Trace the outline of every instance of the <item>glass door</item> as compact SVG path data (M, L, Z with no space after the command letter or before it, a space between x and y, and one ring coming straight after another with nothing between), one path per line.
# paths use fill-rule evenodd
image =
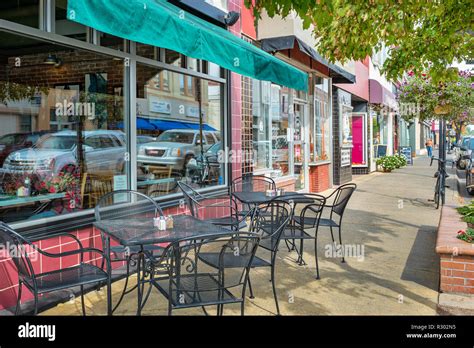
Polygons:
M303 190L307 188L308 177L307 158L308 152L306 148L308 142L307 141L308 133L305 126L307 124L306 119L306 104L295 102L294 104L293 123L293 140L292 144L293 156L293 172L296 179L295 186L295 190Z

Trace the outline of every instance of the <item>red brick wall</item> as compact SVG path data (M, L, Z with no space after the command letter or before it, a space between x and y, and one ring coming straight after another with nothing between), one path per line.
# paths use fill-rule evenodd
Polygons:
M457 256L441 255L441 266L440 270L441 274L440 290L443 292L470 294L474 294L474 256Z
M329 169L330 164L321 164L323 165L310 166L309 172L310 180L310 192L321 192L326 190L330 188L330 184Z

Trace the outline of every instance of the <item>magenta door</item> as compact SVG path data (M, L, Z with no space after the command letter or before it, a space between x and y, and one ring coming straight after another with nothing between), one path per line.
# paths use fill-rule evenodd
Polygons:
M364 128L365 124L364 119L364 115L356 114L352 113L352 135L353 139L352 160L353 165L362 165L366 164L364 158L364 141L365 143L364 134Z

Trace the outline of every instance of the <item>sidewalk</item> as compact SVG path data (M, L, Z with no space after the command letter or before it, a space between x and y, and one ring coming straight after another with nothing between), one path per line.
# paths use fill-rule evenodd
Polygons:
M358 257L348 257L346 263L341 263L339 257L326 257L325 252L331 241L329 232L320 227L319 253L321 280L315 280L314 245L309 240L305 244L305 259L308 266L298 266L295 262L296 252L289 253L284 244L280 247L276 279L282 315L436 315L439 266L438 256L434 252L439 213L428 200L433 198L435 180L433 176L435 168L429 166L429 159L423 156L414 159L414 165L388 173L376 173L355 178L358 188L347 208L343 223L343 242L362 252ZM246 302L246 315L267 315L275 313L269 270L257 269L251 272L255 298ZM143 315L166 315L166 300L154 290L144 310ZM94 292L87 295L89 314L105 314L105 293ZM43 314L80 314L80 299L72 303L61 304ZM133 315L136 308L135 293L128 295L116 313ZM239 305L227 305L224 314L240 314ZM203 314L200 309L176 311L176 315ZM119 291L122 283L116 283L114 290Z

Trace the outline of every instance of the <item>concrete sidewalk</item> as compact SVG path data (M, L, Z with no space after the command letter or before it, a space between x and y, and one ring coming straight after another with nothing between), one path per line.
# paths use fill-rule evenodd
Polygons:
M315 281L314 244L310 241L305 242L305 260L308 266L299 266L295 263L296 252L289 253L285 245L281 244L277 266L277 285L282 315L432 315L437 313L439 260L434 251L439 214L432 203L435 181L433 174L436 167L429 167L429 160L426 156L414 159L414 165L388 173L376 173L355 178L358 188L348 206L343 222L343 242L359 253L353 257L348 257L346 263L341 263L338 255L324 255L331 242L329 231L320 227L318 244L321 279ZM272 295L269 270L258 269L250 271L256 299L246 301L246 315L270 315L275 313L275 306ZM167 304L164 298L155 290L143 311L143 315L166 315ZM87 295L88 314L105 314L105 293L94 292ZM62 304L44 313L48 315L61 315L80 314L80 299L72 303ZM133 315L136 308L136 294L129 294L115 314ZM224 314L240 314L239 305L226 305ZM174 311L177 315L202 314L201 309ZM114 292L120 291L121 283L115 283Z

